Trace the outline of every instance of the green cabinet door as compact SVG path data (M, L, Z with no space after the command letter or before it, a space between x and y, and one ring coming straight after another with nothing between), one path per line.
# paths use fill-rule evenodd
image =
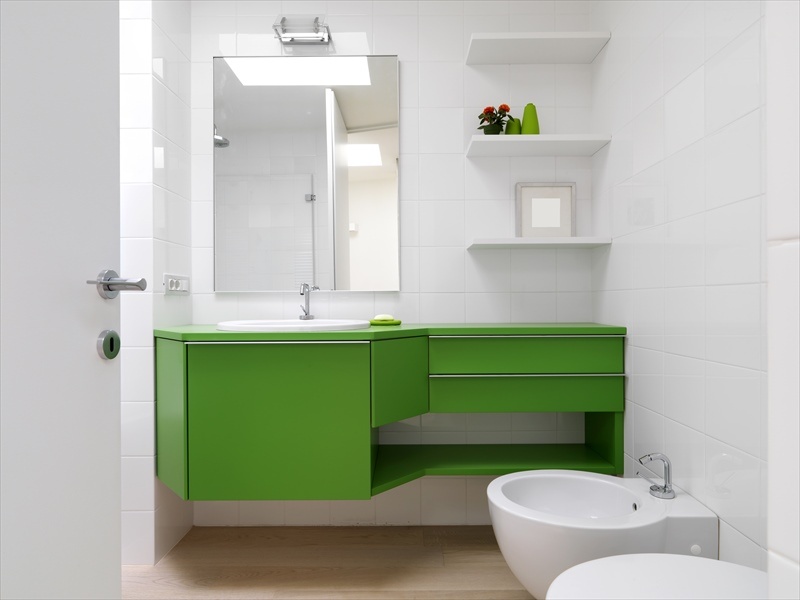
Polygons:
M372 468L370 413L370 343L299 343L188 344L188 475L189 497L193 500L260 500L369 499Z
M427 336L375 341L371 343L372 375L372 426L377 427L428 412L428 338Z

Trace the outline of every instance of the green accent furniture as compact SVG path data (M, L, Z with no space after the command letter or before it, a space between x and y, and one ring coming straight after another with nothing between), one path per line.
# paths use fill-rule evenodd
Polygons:
M157 476L184 500L309 500L364 499L425 475L497 475L520 470L549 468L576 469L609 474L623 473L624 347L625 328L591 323L549 324L406 325L339 332L289 333L219 332L212 326L187 326L156 330ZM584 412L585 440L584 444L378 445L378 427L428 412Z

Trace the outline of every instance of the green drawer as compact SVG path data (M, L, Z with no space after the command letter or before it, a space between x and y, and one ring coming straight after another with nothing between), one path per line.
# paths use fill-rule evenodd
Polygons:
M429 369L431 374L490 374L623 373L623 336L443 336L429 338Z
M452 412L612 412L624 411L624 375L592 376L433 376L429 379L430 411L443 413Z

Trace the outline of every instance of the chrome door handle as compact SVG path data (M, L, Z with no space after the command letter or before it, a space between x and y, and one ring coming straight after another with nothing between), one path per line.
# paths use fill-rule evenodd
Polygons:
M96 284L98 292L100 296L106 299L111 299L116 298L120 290L136 290L143 291L146 289L147 283L144 278L136 279L130 279L120 278L118 274L114 270L108 269L100 272L96 280L87 280L86 284Z

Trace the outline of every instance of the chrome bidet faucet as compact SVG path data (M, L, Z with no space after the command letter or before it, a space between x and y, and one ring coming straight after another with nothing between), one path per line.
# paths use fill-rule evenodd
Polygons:
M300 305L300 307L303 312L299 317L300 320L309 320L314 319L314 315L310 314L310 296L312 290L319 290L319 286L310 286L306 282L300 285L300 295L304 297L304 305Z
M658 498L665 499L671 499L675 498L675 493L672 486L671 463L667 456L661 453L652 453L645 455L638 459L640 464L644 465L654 460L661 460L664 464L663 469L664 481L664 485L659 485L644 475L637 471L636 474L651 483L650 494Z

